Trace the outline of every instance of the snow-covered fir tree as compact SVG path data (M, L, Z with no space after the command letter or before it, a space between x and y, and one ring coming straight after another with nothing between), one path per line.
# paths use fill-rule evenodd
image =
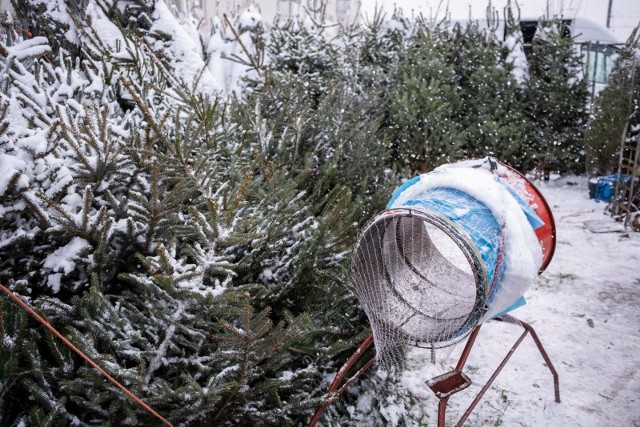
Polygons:
M440 164L459 159L464 155L461 149L463 143L461 123L455 120L460 101L456 86L454 66L443 53L445 47L440 44L446 36L446 30L419 23L416 30L405 42L402 58L397 68L397 76L389 95L388 132L394 161L409 169L412 173L429 171Z
M166 2L15 0L15 8L32 30L33 37L12 47L0 47L0 279L98 363L170 421L180 425L294 425L307 422L316 407L325 402L326 383L370 331L347 277L350 252L360 226L384 206L399 179L466 156L491 154L515 164L531 164L522 143L530 126L543 126L530 116L507 49L490 33L475 27L434 27L425 22L411 22L397 13L387 19L380 15L361 28L339 28L308 19L281 22L268 29L254 10L212 23L209 35L201 36L194 21L174 14ZM119 391L4 296L0 326L0 417L2 425L150 425L158 421ZM410 410L415 396L397 392L397 375L374 371L328 409L324 419L329 426L353 423L392 425L427 423L423 414ZM582 107L575 103L565 106L579 116ZM560 134L576 120L554 127ZM554 134L539 133L546 146ZM538 86L539 91L556 90L556 86Z
M586 134L587 164L587 171L592 175L606 175L616 172L620 156L619 149L623 137L631 144L639 140L640 130L640 117L636 112L640 106L640 56L637 52L640 48L640 27L634 30L625 44L620 50L609 79L609 84L599 93L594 102L593 115Z
M435 27L428 22L418 21L413 30L406 38L403 46L404 52L397 68L397 74L390 90L387 125L395 162L414 171L427 171L438 165L471 156L490 155L519 167L530 154L526 142L526 136L531 133L532 123L525 114L526 101L516 73L511 54L516 47L512 42L502 44L496 37L492 22L485 28L476 22L451 24L444 22Z
M182 63L170 54L177 32L163 42L163 56L153 47L157 40L147 34L118 29L96 9L76 42L81 56L66 53L63 46L55 57L45 37L38 37L3 51L2 161L12 172L2 190L2 280L41 312L80 348L176 424L249 423L259 414L264 425L286 425L305 418L322 400L316 389L325 370L335 370L336 355L354 345L362 330L362 317L344 285L344 262L353 234L349 189L328 181L318 192L307 191L309 173L325 175L323 164L308 172L306 162L290 170L270 159L262 130L279 122L265 124L253 103L233 105L206 94L183 78L190 70L180 70ZM7 304L7 326L3 347L7 369L3 371L3 424L34 424L46 419L56 423L149 425L154 420L35 324L25 330L26 317ZM300 158L310 158L315 145L300 146ZM297 141L300 136L289 132L282 140ZM101 38L97 26L114 31ZM237 121L226 121L234 111Z
M531 123L524 113L526 102L513 72L514 66L509 59L510 50L495 37L494 21L489 21L489 28L480 28L476 22L464 27L456 25L450 37L444 45L451 47L448 55L453 63L456 77L456 88L461 101L456 110L456 122L460 124L463 130L461 137L464 142L462 150L466 157L479 157L490 155L515 167L521 167L529 152L526 142L527 136L531 131Z
M551 172L578 172L584 170L584 133L587 125L588 109L588 93L586 83L583 77L578 53L574 50L572 37L568 33L565 21L559 20L541 21L534 37L529 58L529 76L526 82L525 96L528 102L527 113L534 124L534 130L528 143L533 152L533 163L526 166L536 168L539 175L547 179Z

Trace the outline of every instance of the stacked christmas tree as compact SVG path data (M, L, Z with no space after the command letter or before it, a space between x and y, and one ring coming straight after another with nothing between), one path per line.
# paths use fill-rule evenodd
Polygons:
M425 22L378 15L364 28L340 28L309 20L285 21L267 29L254 14L216 22L205 38L190 19L178 19L164 2L16 0L14 6L34 36L0 50L0 280L100 366L174 424L186 425L292 425L305 422L323 400L327 381L369 331L348 282L349 254L360 226L385 205L392 189L405 177L460 158L490 154L517 165L534 165L528 153L547 152L547 144L525 149L532 128L548 141L525 91L546 91L534 78L519 80L512 57L515 45L505 46L491 33L475 26L433 27ZM159 421L110 383L8 298L0 298L0 425L151 425ZM339 424L344 416L357 423L426 423L412 405L415 397L398 395L393 376L370 376L326 412L327 422ZM576 121L549 127L552 141ZM581 112L578 101L543 109L566 108ZM554 151L551 167L567 160ZM356 404L363 395L368 405Z

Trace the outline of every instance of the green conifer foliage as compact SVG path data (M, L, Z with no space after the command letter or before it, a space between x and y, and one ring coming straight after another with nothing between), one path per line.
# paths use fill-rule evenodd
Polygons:
M465 26L456 23L452 28L447 22L434 28L430 24L418 21L414 33L407 37L405 52L399 65L396 79L390 90L388 120L385 124L394 154L393 162L402 168L406 168L412 173L431 170L438 165L468 157L479 157L490 155L516 166L521 166L527 157L526 137L531 131L531 124L524 113L525 103L521 89L512 72L514 66L509 60L509 50L495 38L493 28L485 29L473 22Z
M461 124L455 119L460 103L459 93L456 88L454 65L444 57L439 47L443 35L440 30L421 25L415 35L410 39L398 66L396 82L389 96L389 138L393 153L393 161L412 173L429 171L438 165L463 158L464 154L461 150L463 141Z
M358 27L354 35L347 33L348 38L346 44L347 48L346 53L347 57L354 60L352 67L355 71L359 83L369 92L375 93L376 89L382 89L379 101L382 104L386 103L386 91L393 83L393 79L403 44L411 30L412 24L397 11L389 17L381 10L377 10L370 19L365 19L364 27Z
M463 148L466 157L482 157L490 155L515 167L521 167L527 151L525 142L531 129L529 122L524 114L525 103L517 82L512 74L513 66L508 60L508 49L496 39L493 31L479 28L478 24L473 23L463 27L457 24L445 44L450 49L447 53L454 66L456 86L460 99L460 106L455 110L456 120L464 130L461 137L465 144Z
M535 125L530 144L533 149L533 164L528 165L529 168L535 167L539 174L548 179L550 172L558 172L562 173L580 171L584 168L584 147L583 138L586 126L587 114L587 96L586 81L582 78L580 64L577 52L573 48L573 39L566 35L564 21L556 21L541 22L536 32L529 61L530 74L526 84L525 95L528 101L527 113Z
M0 178L0 281L16 292L101 366L172 422L183 425L304 425L324 398L326 383L370 331L348 281L349 254L361 225L383 208L400 177L470 156L492 154L506 162L528 165L522 143L531 123L524 116L522 88L513 79L506 52L493 37L475 27L432 28L425 22L412 23L396 14L387 22L379 15L364 29L330 27L321 22L294 20L272 28L240 25L241 19L225 20L227 30L215 25L208 45L191 31L187 39L164 2L57 2L78 13L34 15L31 0L16 0L19 12L38 25L35 37L11 48L0 45L0 162L6 171ZM153 425L158 421L129 399L6 298L0 298L0 425ZM381 373L367 377L326 412L326 423L416 424L428 422L424 414L410 410L416 396L398 390L398 377ZM229 97L217 96L210 66L224 56L245 68L245 81L232 85ZM572 142L563 126L575 126L576 120L553 127L554 133L538 133L540 142L559 135ZM191 62L183 60L178 40L192 40ZM352 413L360 395L372 405ZM72 40L48 31L65 27ZM557 86L537 84L537 91L555 91ZM578 102L563 106L579 117ZM537 145L535 154L547 153L547 146ZM387 411L390 402L399 412Z
M252 134L260 144L252 147L264 155L266 160L300 174L307 174L305 184L309 193L323 201L314 210L315 214L320 212L332 189L337 185L346 186L355 196L360 208L367 209L357 221L362 221L376 209L380 209L384 204L379 198L378 190L382 188L390 189L396 184L384 168L388 163L388 151L385 146L384 135L377 134L385 112L384 89L370 87L368 82L379 78L388 80L388 76L368 64L362 55L352 54L355 49L352 44L340 51L335 47L327 47L325 55L329 57L339 55L342 63L331 65L336 69L330 77L312 72L294 74L280 63L279 54L273 52L265 72L265 87L250 94L247 101L253 110L249 129L238 128L245 132L243 139ZM307 52L289 51L291 62L307 63ZM323 86L321 93L309 88ZM284 29L277 29L276 33L283 37ZM241 122L239 115L236 122Z
M328 82L341 70L338 66L338 53L336 47L330 40L330 28L323 23L319 23L309 18L301 18L297 17L281 23L276 21L270 36L270 42L267 47L267 52L271 61L270 68L278 71L278 75L283 74L290 74L304 78L306 90L311 100L317 100L326 92Z
M158 59L124 33L116 46L103 43L89 30L82 36L84 58L77 67L63 57L58 65L5 52L3 67L13 73L2 94L3 154L16 163L14 176L3 191L2 246L3 281L24 297L95 361L173 422L194 425L249 423L259 414L265 425L293 424L306 418L321 401L316 390L324 370L332 370L363 335L363 317L345 286L346 255L355 235L351 191L341 183L340 167L359 164L353 174L366 172L364 145L376 124L359 125L349 97L336 90L329 99L316 99L320 104L338 101L345 105L330 123L345 122L330 132L315 116L298 134L286 131L293 123L261 118L256 103L232 104L199 95L172 77ZM35 424L48 417L54 422L148 425L156 421L35 324L9 331L8 338L20 333L25 346L12 347L7 337L1 347L15 362L1 377L11 388L3 393L3 422ZM289 166L280 150L272 150L267 141L273 128L288 149L303 134L299 162ZM371 197L380 181L370 176L353 182L354 188ZM282 86L272 105L291 98ZM14 308L5 311L10 322L22 315ZM232 111L237 111L237 122L227 121Z

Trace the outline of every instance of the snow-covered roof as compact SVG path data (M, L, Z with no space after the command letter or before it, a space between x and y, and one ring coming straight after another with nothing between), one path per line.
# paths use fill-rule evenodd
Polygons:
M621 44L625 42L620 39L607 28L597 23L581 17L561 19L571 22L570 30L572 35L577 43L594 42L599 42L605 44ZM487 20L479 19L473 21L482 29L486 29L493 28L497 36L502 37L504 34L504 20L500 19L490 25ZM538 22L544 19L540 17L526 17L520 19L520 22ZM450 21L452 26L457 23L464 25L471 21L468 19L454 19Z
M618 44L623 42L607 28L594 22L584 18L577 17L577 18L572 19L572 24L571 28L572 34L575 38L576 42L593 42L597 41L609 44Z
M588 19L580 17L576 17L574 18L558 18L563 21L570 21L570 30L572 35L577 43L594 42L600 42L606 44L620 44L624 42L621 40L608 29L601 25ZM519 22L536 22L544 20L540 17L531 17L527 18L521 18Z

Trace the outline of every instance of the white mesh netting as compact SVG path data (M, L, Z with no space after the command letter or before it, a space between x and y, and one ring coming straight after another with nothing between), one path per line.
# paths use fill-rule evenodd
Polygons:
M369 319L374 336L377 364L392 368L401 366L404 347L408 344L423 347L438 348L453 344L466 336L481 317L485 309L485 290L487 285L479 256L463 237L455 226L439 215L415 209L402 208L389 210L373 219L360 235L353 254L352 265L352 277L357 295Z

